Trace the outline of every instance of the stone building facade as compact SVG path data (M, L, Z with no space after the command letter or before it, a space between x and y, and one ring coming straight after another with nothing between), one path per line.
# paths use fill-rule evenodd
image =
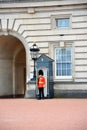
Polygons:
M54 59L53 68L54 90L54 96L57 97L76 97L74 96L80 97L82 94L85 98L87 94L87 0L54 0L56 1L47 0L31 1L27 0L23 4L23 1L18 0L4 0L0 2L0 96L6 96L13 95L11 96L22 95L26 95L26 90L27 92L28 87L26 83L32 78L33 72L33 62L31 58L29 49L35 41L40 49L39 55L43 54L43 53L50 57L50 58Z

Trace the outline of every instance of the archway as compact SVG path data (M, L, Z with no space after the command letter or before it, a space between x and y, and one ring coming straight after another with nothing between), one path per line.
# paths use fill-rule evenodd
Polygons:
M24 96L25 92L26 84L25 85L26 81L26 52L24 47L21 41L17 38L11 35L7 35L7 36L2 35L1 37L0 35L0 97L13 97Z

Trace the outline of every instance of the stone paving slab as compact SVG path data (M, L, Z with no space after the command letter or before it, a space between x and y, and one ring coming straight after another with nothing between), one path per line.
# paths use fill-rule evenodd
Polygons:
M87 99L48 99L44 100L28 99L0 99L0 130L87 130Z

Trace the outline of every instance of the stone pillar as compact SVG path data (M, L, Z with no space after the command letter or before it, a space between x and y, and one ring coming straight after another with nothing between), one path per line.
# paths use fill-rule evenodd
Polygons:
M34 81L29 81L26 86L25 98L36 98L36 82Z

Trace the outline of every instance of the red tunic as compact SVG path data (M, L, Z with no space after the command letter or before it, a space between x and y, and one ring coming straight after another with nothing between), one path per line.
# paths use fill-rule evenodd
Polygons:
M43 88L45 84L45 78L43 76L39 76L37 86L38 84L38 88Z

